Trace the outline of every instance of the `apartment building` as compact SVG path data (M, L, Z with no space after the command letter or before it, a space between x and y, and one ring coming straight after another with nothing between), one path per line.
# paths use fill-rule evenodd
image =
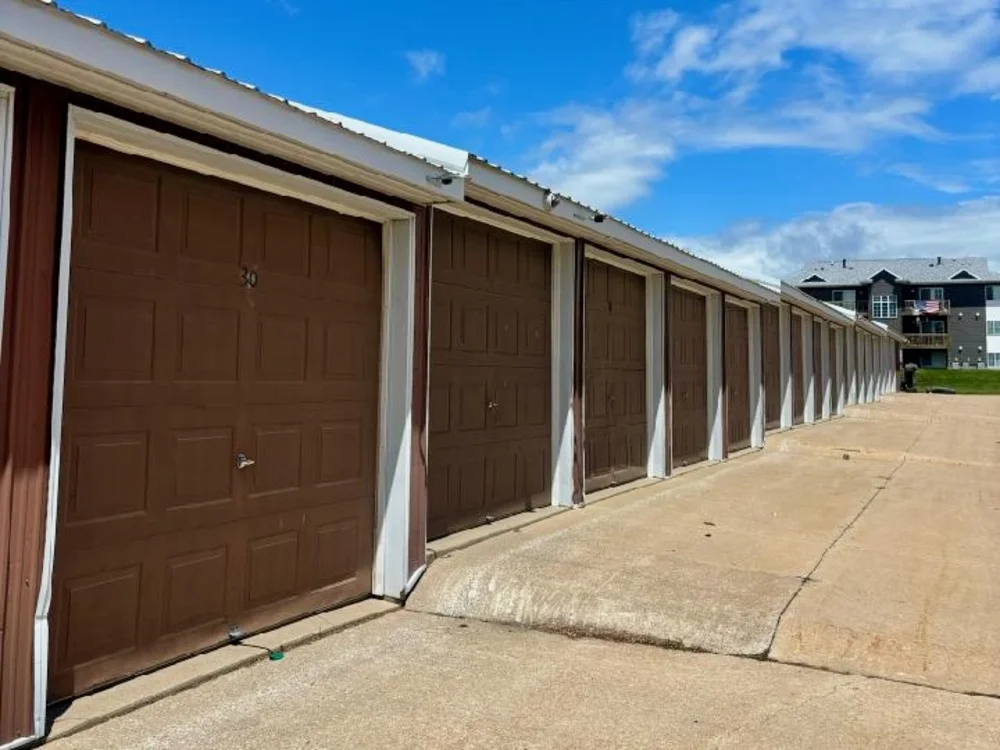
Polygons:
M934 258L847 259L814 261L793 275L791 283L817 299L833 303L885 324L908 339L902 350L903 362L913 362L922 367L945 368L1000 368L1000 272L992 271L986 258L979 257Z

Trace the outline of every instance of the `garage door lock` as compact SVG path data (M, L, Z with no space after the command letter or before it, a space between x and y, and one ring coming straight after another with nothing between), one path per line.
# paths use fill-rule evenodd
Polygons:
M248 458L245 453L239 452L236 457L236 468L240 470L253 466L255 464L255 460Z

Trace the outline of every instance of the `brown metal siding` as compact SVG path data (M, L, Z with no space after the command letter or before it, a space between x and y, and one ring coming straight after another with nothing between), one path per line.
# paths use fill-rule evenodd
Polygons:
M51 366L56 260L61 195L62 157L65 134L66 105L58 89L42 84L19 85L17 91L7 297L0 382L0 412L4 416L0 445L4 468L0 476L0 530L7 553L3 562L7 575L2 595L5 601L0 669L0 744L33 733L33 618L38 594L47 486Z
M645 388L646 372L645 331L645 277L588 258L586 265L586 289L585 406L584 411L586 490L591 491L627 482L646 475L647 451Z
M708 455L708 409L706 321L706 301L704 296L676 287L671 290L671 308L669 312L671 319L670 364L672 376L672 452L674 465L683 466L706 459Z
M790 351L793 398L793 424L800 424L804 422L805 399L805 391L803 359L804 355L803 324L808 325L808 320L804 320L800 315L791 314L791 334Z
M778 307L771 305L761 305L762 362L765 396L765 417L767 429L775 429L780 427L781 414L780 351L780 311Z
M745 308L727 303L725 311L725 355L727 410L727 438L729 451L734 451L749 447L751 442L749 363L749 339L748 314Z
M429 426L429 536L433 538L548 503L551 490L551 336L551 246L472 221L435 213L433 236Z

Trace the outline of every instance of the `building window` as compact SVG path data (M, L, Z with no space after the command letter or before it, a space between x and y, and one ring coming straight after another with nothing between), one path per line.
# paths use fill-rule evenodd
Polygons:
M1000 301L1000 286L994 286L986 286L986 301Z
M993 368L1000 368L1000 353L988 353L988 367Z
M927 288L921 288L917 289L918 295L917 299L923 301L932 301L930 300L942 301L945 299L944 294L944 289L940 287L929 287Z
M852 289L840 289L836 290L832 290L832 296L831 301L836 304L849 309L854 309L856 298L856 290Z
M987 322L987 334L1000 336L1000 320L991 320Z
M919 325L920 329L920 333L929 334L945 334L945 323L941 320L921 320Z
M896 319L898 316L898 305L896 295L888 295L886 296L876 296L872 298L872 317L881 320Z

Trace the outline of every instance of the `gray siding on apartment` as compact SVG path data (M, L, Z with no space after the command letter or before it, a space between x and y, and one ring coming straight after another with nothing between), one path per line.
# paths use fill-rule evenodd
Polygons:
M986 335L985 286L981 284L962 284L960 285L943 285L945 297L951 301L951 311L948 317L948 330L951 335L949 354L949 362L954 363L956 359L963 363L975 365L980 361L986 363ZM958 350L959 346L964 347L960 355Z
M885 323L894 331L898 333L902 332L902 325L901 320L903 299L901 295L901 289L896 285L889 281L884 279L880 279L871 285L871 297L888 296L896 296L898 305L898 313L896 318L892 319L877 319L881 322ZM873 315L871 319L876 319Z

